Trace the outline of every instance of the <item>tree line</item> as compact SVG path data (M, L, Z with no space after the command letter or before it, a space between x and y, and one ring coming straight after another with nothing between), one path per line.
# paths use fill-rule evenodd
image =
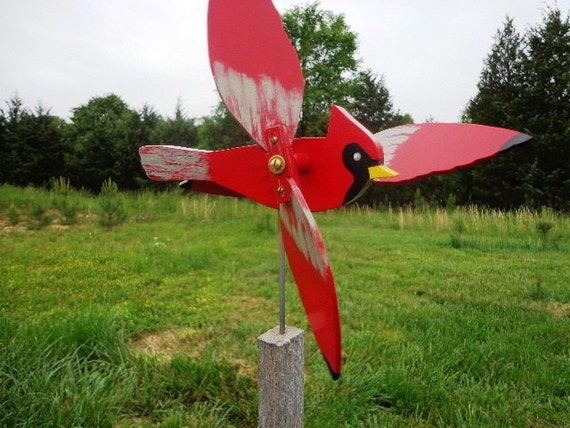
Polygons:
M544 13L542 22L520 33L516 29L513 19L508 17L501 28L497 31L491 51L485 60L475 96L469 100L463 113L464 122L511 128L531 135L534 140L493 159L470 168L446 175L429 177L419 182L392 188L376 189L374 199L398 202L411 202L445 204L450 198L457 204L473 204L504 209L523 207L537 209L545 206L564 211L570 211L570 19L557 8L548 8Z
M444 204L451 199L458 204L470 203L502 208L551 206L556 209L569 210L570 178L570 68L570 20L556 8L545 11L542 22L520 34L515 28L513 19L508 18L496 35L495 42L484 64L476 95L468 102L463 115L463 121L518 129L533 136L533 141L476 167L403 185L376 187L366 197L365 202L405 204L420 200L426 203ZM31 110L17 95L8 100L0 111L0 182L22 186L46 184L53 177L67 177L74 187L98 191L105 180L111 178L122 189L135 189L153 185L145 176L139 162L138 147L149 144L167 144L215 150L252 143L220 102L211 115L199 118L187 117L179 101L173 117L164 118L149 104L137 110L129 107L117 94L92 97L86 104L73 108L71 118L67 121L51 114L49 109L41 105ZM356 118L373 132L413 121L410 116L395 109L383 78L371 70L364 68L357 58L358 40L341 15L320 9L318 2L293 8L283 16L284 26L299 54L306 82L306 89L298 136L318 136L326 134L331 103L345 106Z

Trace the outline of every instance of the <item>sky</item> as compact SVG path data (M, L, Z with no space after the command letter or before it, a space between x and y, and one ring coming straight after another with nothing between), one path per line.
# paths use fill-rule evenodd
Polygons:
M146 103L165 117L173 117L178 101L188 117L201 117L211 114L219 99L209 67L206 31L207 0L0 0L0 108L4 108L8 100L17 94L30 109L40 105L51 109L51 113L66 119L71 117L73 108L86 104L92 97L117 94L132 108L141 109ZM357 54L363 67L383 76L395 109L411 115L416 123L430 119L440 122L458 122L466 104L475 94L485 59L490 52L497 31L502 28L507 16L512 17L519 32L540 25L548 6L557 6L567 16L570 10L570 0L499 0L320 0L320 8L342 14L351 31L358 35L359 48ZM295 6L308 4L306 0L274 0L275 7L282 13Z

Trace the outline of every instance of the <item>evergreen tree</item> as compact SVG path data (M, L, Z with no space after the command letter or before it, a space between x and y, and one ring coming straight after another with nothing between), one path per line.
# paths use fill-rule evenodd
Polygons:
M357 73L352 83L352 88L349 92L350 96L348 108L353 116L369 130L374 133L388 128L407 123L412 123L412 118L408 115L403 115L398 112L394 111L390 94L384 83L383 77L378 77L372 70L365 70Z
M560 10L548 9L542 25L530 29L527 39L527 51L523 63L526 84L525 89L524 112L529 132L536 138L533 149L534 158L526 180L528 203L535 207L543 205L570 210L570 169L568 165L570 158L570 17L563 17Z
M179 100L176 105L175 114L173 118L169 118L165 121L161 120L157 121L155 128L151 136L152 144L167 145L175 145L187 147L198 147L198 132L195 119L187 117L183 110L182 104Z
M23 101L18 97L14 97L6 103L7 109L0 109L0 181L17 185L41 185L47 183L50 178L61 175L64 169L64 154L65 150L64 137L65 124L63 120L51 115L49 109L39 105L34 112L24 107Z
M505 208L510 208L522 205L535 208L545 205L561 209L570 209L567 195L570 191L570 174L567 164L570 154L570 72L570 23L568 17L564 18L559 10L549 9L540 25L530 29L522 37L515 31L512 20L508 19L486 61L478 87L478 94L469 102L464 115L466 120L477 123L507 127L523 131L533 136L533 141L520 148L507 153L485 164L480 165L462 174L465 193L470 201Z
M17 174L16 170L18 162L18 148L20 144L18 133L18 128L24 114L28 114L24 111L23 102L19 97L15 96L6 102L6 108L0 110L0 174L1 182L6 183L16 184L17 180Z
M490 53L484 62L484 65L478 85L478 93L469 103L464 113L464 120L472 123L475 119L480 123L496 125L502 124L508 126L519 128L523 125L517 122L517 110L520 110L520 104L523 94L524 79L522 67L523 53L523 38L516 30L513 19L508 17L502 29L498 31Z
M7 121L3 114L0 114L0 183L4 183L8 181L7 176L8 178L7 170L8 172L8 153L9 153L6 141L7 125Z
M528 132L524 118L521 114L525 86L523 65L524 51L524 38L517 31L511 18L507 18L502 29L498 31L491 51L484 63L484 67L478 85L478 93L469 103L464 113L464 120L475 123L509 128ZM470 169L458 172L462 186L458 193L459 203L471 203L502 208L515 208L525 203L525 171L530 161L529 146L532 142L525 146L503 154L487 162L481 163Z

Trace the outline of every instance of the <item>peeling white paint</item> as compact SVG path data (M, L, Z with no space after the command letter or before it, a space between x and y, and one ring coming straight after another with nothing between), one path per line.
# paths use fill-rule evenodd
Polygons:
M380 132L374 135L374 140L382 146L384 154L384 165L390 166L391 162L398 147L409 139L409 137L420 129L420 126L409 125L405 125L388 129Z
M254 78L227 67L222 62L215 62L213 66L213 72L220 95L228 108L244 128L258 144L267 149L264 143L264 132L267 128L278 125L285 126L289 139L292 140L295 134L301 110L303 98L303 89L286 90L279 80L266 75L261 75Z
M160 181L197 180L210 180L209 163L209 151L176 146L166 146L144 146L140 148L141 162L146 173L151 179Z
M279 212L280 219L283 226L307 261L317 270L323 279L326 280L329 267L328 260L324 249L324 245L318 227L314 218L307 206L303 206L301 202L296 196L295 190L293 188L290 203L291 209L281 208Z

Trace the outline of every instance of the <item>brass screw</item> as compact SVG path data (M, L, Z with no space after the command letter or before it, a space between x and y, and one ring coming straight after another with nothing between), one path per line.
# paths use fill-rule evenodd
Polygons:
M286 168L286 164L285 160L282 156L278 155L273 155L270 159L268 163L268 167L271 173L278 175L282 173L285 169Z
M276 136L272 136L270 139L271 143L273 144L277 144L279 142L279 138Z
M279 186L277 189L277 192L282 196L283 196L285 192L285 188L283 186Z

